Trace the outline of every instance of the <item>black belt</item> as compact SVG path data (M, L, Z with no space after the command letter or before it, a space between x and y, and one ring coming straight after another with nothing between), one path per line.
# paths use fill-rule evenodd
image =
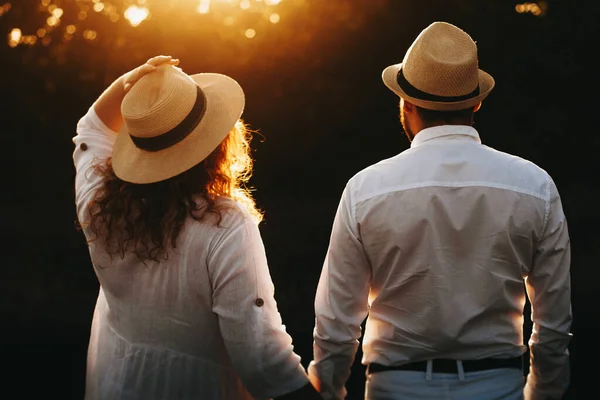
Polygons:
M503 368L508 368L523 369L523 360L520 355L519 357L510 358L506 359L490 358L475 360L461 360L464 372L470 372L494 369ZM369 364L367 370L368 374L377 372L397 370L412 371L421 371L425 372L427 369L427 361L419 361L401 365L387 366L375 363ZM457 360L447 359L432 359L432 373L458 373Z

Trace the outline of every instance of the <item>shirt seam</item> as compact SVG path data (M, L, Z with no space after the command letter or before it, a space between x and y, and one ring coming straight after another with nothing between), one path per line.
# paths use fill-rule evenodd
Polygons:
M362 203L376 197L387 194L415 189L430 187L448 187L452 188L473 187L483 187L507 190L531 196L543 200L547 202L549 198L549 193L547 189L545 195L543 195L517 187L509 185L500 184L478 181L454 182L428 181L390 187L385 190L379 190L357 201L355 205L357 206Z
M349 225L353 227L357 227L357 222L356 224L357 219L356 214L356 208L354 203L353 205L353 192L352 188L348 187L348 201L350 209L350 216L351 220Z
M550 201L551 185L547 183L546 188L545 210L544 216L541 233L540 236L540 241L542 240L545 234L548 224L550 214L551 204L550 206Z

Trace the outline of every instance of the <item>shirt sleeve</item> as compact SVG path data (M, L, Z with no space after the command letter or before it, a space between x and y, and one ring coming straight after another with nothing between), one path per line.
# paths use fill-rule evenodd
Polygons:
M111 157L113 148L117 133L108 128L97 115L93 106L88 109L86 114L78 121L76 135L72 140L75 146L73 157L74 165L76 170L75 187L75 200L77 207L78 215L81 219L90 193L102 183L102 177L91 168L94 163L104 161Z
M556 186L550 178L549 188L550 198L546 208L546 220L541 239L535 255L532 269L526 280L526 288L532 309L533 330L529 341L530 355L530 368L524 393L526 400L551 399L561 399L568 386L570 377L568 345L571 337L570 330L572 318L570 276L570 242L566 220Z
M362 330L361 325L368 313L368 298L371 281L371 267L362 245L359 232L359 227L355 220L351 199L351 189L347 186L342 195L334 221L329 245L317 289L315 301L315 311L316 321L313 346L314 358L308 368L309 375L325 399L343 399L346 395L345 385L349 377L352 364L357 351Z
M285 330L274 297L274 289L267 263L265 251L258 227L251 217L246 215L242 222L225 227L226 232L215 245L215 249L209 258L209 270L213 291L213 310L218 317L221 333L230 357L244 384L255 399L267 399L291 392L305 385L309 382L305 369L300 362L300 357L293 352L292 339Z

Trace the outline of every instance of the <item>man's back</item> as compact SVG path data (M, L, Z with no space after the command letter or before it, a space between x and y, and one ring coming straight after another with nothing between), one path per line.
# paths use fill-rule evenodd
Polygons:
M363 343L366 362L398 363L438 358L475 359L490 357L515 357L526 351L522 337L522 314L525 301L524 278L531 271L536 247L542 235L552 182L545 172L530 162L492 149L481 144L475 130L465 126L444 126L424 130L416 137L411 149L366 169L352 178L347 187L364 248L372 268L371 306Z
M549 393L549 398L563 391L569 380L568 357L569 330L571 322L569 269L570 247L567 225L556 186L548 174L532 163L482 145L476 130L470 126L446 125L422 130L413 141L409 150L367 168L350 179L343 193L333 225L330 242L316 295L315 358L308 371L323 382L325 389L343 399L344 389L340 384L346 381L358 344L361 323L368 315L363 340L363 364L393 366L438 359L471 360L504 358L514 360L527 351L523 338L523 312L527 294L532 304L533 333L529 342L532 359L525 392Z

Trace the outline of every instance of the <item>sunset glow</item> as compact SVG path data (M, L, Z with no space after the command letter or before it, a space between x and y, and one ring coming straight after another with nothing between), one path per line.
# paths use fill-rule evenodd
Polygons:
M43 13L42 25L34 28L32 32L25 32L23 27L15 26L8 36L7 41L10 47L40 43L47 46L51 41L55 43L66 42L78 38L92 41L102 37L108 27L101 23L103 18L108 23L118 23L124 19L131 28L136 28L152 19L161 24L177 24L180 18L198 18L198 27L209 25L224 32L228 31L240 38L252 39L256 37L266 37L265 30L272 29L284 29L286 19L292 7L301 7L305 0L122 0L39 0L39 5L32 10L17 10L22 13ZM520 3L514 6L515 13L543 16L549 6L546 1ZM15 8L24 7L15 1L0 1L0 19L12 12ZM36 40L43 37L43 41ZM274 25L278 27L267 28ZM42 29L44 34L40 35Z
M124 17L128 20L133 27L138 26L142 22L147 19L150 14L148 8L144 7L140 7L133 5L126 9L124 13Z
M38 34L28 35L21 32L21 28L15 27L8 38L9 47L16 47L20 45L34 45L39 37L45 37L44 44L49 45L54 32L58 30L59 41L66 42L78 37L87 40L94 40L101 36L103 31L96 26L91 27L88 22L94 14L100 15L109 22L116 23L123 19L127 21L130 27L136 28L153 18L153 10L159 14L172 16L181 13L187 17L190 10L203 19L199 22L205 25L207 17L211 17L211 24L219 24L225 29L234 29L242 38L253 39L265 23L269 25L278 24L282 18L278 10L287 0L172 0L168 1L150 0L71 0L70 4L56 0L41 0L37 10L45 15L44 24L35 30ZM7 2L0 5L0 18L14 8L14 4ZM63 26L63 19L70 22ZM42 29L44 34L38 35Z

